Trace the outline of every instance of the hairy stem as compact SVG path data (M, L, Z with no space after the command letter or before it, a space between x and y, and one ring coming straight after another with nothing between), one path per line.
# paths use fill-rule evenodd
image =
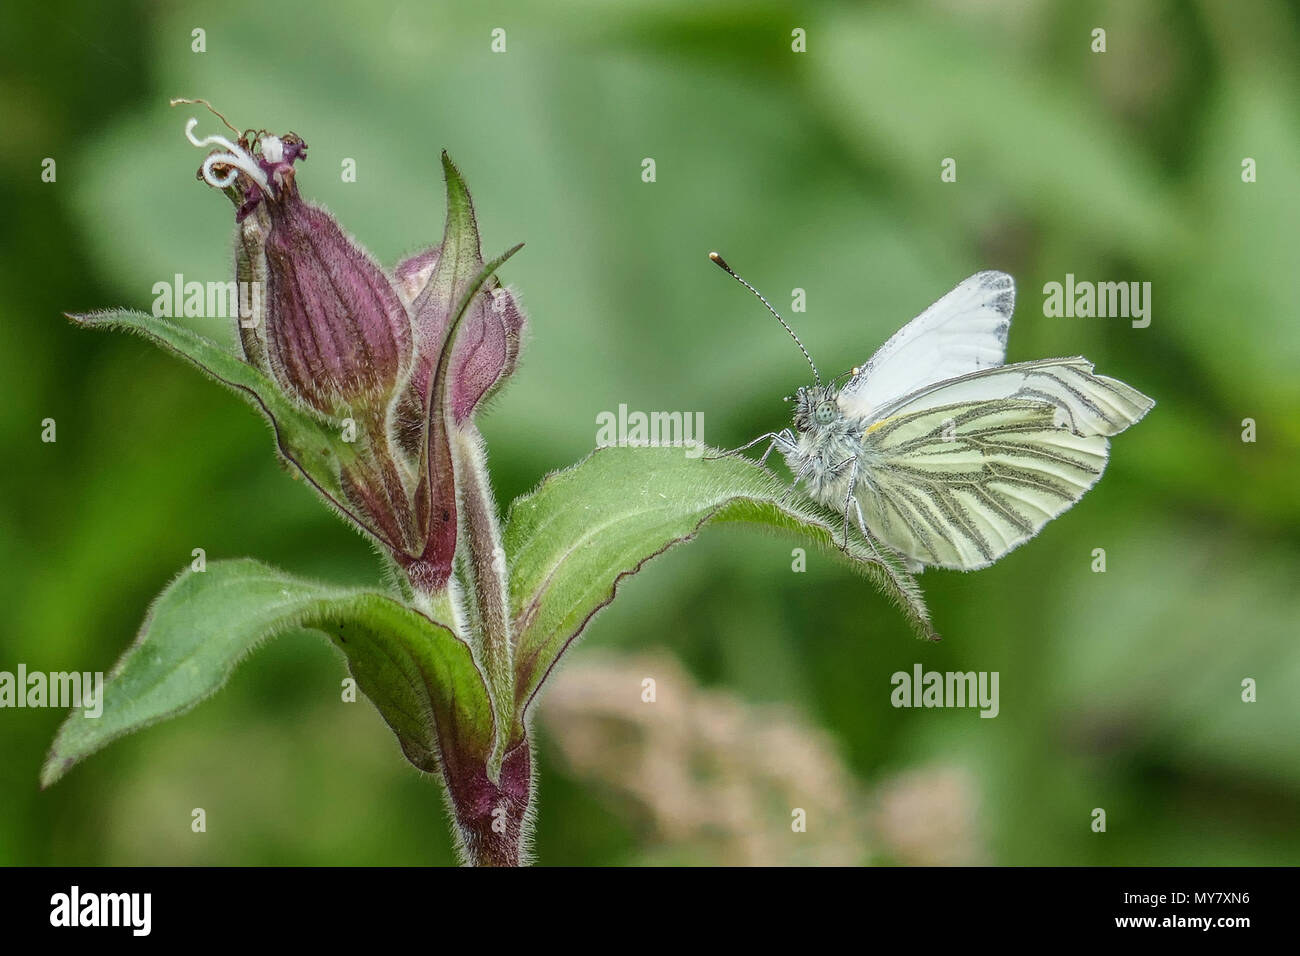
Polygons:
M504 755L498 784L488 778L485 764L480 760L470 759L462 762L456 753L443 754L443 775L452 812L455 818L458 850L464 864L475 866L520 866L529 863L529 844L532 827L532 757L527 741L523 741Z
M497 780L514 709L514 672L505 555L498 526L495 503L484 458L481 435L471 424L452 430L451 442L459 483L462 572L468 586L467 593L479 659L497 720L496 737L488 768L489 778Z

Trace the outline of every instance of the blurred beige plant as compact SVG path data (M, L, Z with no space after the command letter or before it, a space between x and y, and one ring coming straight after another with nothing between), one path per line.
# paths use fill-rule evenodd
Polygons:
M921 866L964 866L989 864L979 824L980 805L977 779L969 770L958 765L940 763L902 772L883 780L873 793L871 825L882 861Z
M970 864L984 858L977 832L977 790L973 776L961 768L942 766L910 771L885 782L874 795L866 790L843 763L831 738L788 707L752 705L729 693L701 688L674 658L663 651L635 656L593 652L559 673L539 713L548 740L575 777L594 784L637 818L651 834L643 862L684 862L713 865L859 865L874 862L944 865ZM795 832L795 810L802 810L807 832ZM645 682L653 680L653 700Z

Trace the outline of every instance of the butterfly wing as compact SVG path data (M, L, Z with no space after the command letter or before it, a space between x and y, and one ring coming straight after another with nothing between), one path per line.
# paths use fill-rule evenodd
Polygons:
M1057 408L1057 422L1080 435L1115 435L1141 419L1155 404L1152 399L1121 381L1094 373L1092 362L1081 356L1030 361L979 371L952 380L926 385L879 407L868 420L869 427L894 415L944 405L1013 399L1044 402Z
M877 409L919 388L1003 364L1015 293L1013 277L999 271L984 271L969 277L893 335L850 380L837 396L842 412L851 417L867 417Z
M1107 439L1138 421L1155 405L1153 400L1119 380L1094 374L1092 364L1082 357L1041 360L979 371L950 381L929 385L883 406L864 428L862 446L864 517L871 531L914 563L970 570L986 566L1039 532L1044 524L1072 506L1100 476L1110 453Z
M1039 532L1044 524L1072 506L1099 478L1108 459L1109 441L1101 434L1080 435L1059 423L1060 409L1053 403L1012 398L941 405L897 413L869 427L863 439L862 460L864 467L858 493L866 523L873 535L905 556L911 564L970 570L985 567Z

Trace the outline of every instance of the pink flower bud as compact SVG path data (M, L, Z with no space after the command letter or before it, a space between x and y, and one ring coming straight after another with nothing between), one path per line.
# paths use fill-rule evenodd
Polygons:
M411 320L391 280L372 258L346 234L327 211L301 199L297 189L295 163L306 158L307 146L297 135L244 134L235 143L215 135L199 141L192 133L196 122L192 119L186 133L196 145L224 147L206 157L199 176L226 191L238 207L236 219L241 225L239 254L257 267L263 266L267 284L264 341L270 371L284 392L329 415L345 407L383 410L408 371L412 353ZM243 336L245 353L251 360L261 337Z
M493 279L489 281L471 306L453 349L450 380L450 405L455 424L465 424L477 407L507 380L517 366L525 317L512 293ZM422 400L427 391L429 375L437 360L455 304L448 291L427 288L438 263L442 246L436 246L398 264L395 273L398 288L414 317L417 347L416 366L412 376L404 420L417 426L424 419ZM477 244L472 257L480 268L483 262Z
M407 311L385 273L359 246L352 242L329 213L300 199L292 185L280 199L268 202L271 225L265 245L268 280L267 301L267 346L273 372L281 386L323 412L356 402L385 405L405 373L412 351L411 329Z

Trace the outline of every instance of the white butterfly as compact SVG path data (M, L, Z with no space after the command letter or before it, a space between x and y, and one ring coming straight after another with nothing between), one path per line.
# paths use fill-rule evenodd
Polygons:
M883 545L902 556L912 571L931 566L969 570L985 567L1039 532L1045 523L1071 507L1099 479L1109 456L1109 438L1141 419L1156 403L1121 381L1095 374L1091 363L1081 356L1003 364L1014 299L1014 280L1007 274L989 270L971 276L892 336L841 388L822 384L814 364L815 385L799 388L794 397L794 428L764 435L744 447L770 440L760 464L777 448L814 500L843 511L846 543L851 518L876 548ZM713 260L758 296L758 292L713 253Z

